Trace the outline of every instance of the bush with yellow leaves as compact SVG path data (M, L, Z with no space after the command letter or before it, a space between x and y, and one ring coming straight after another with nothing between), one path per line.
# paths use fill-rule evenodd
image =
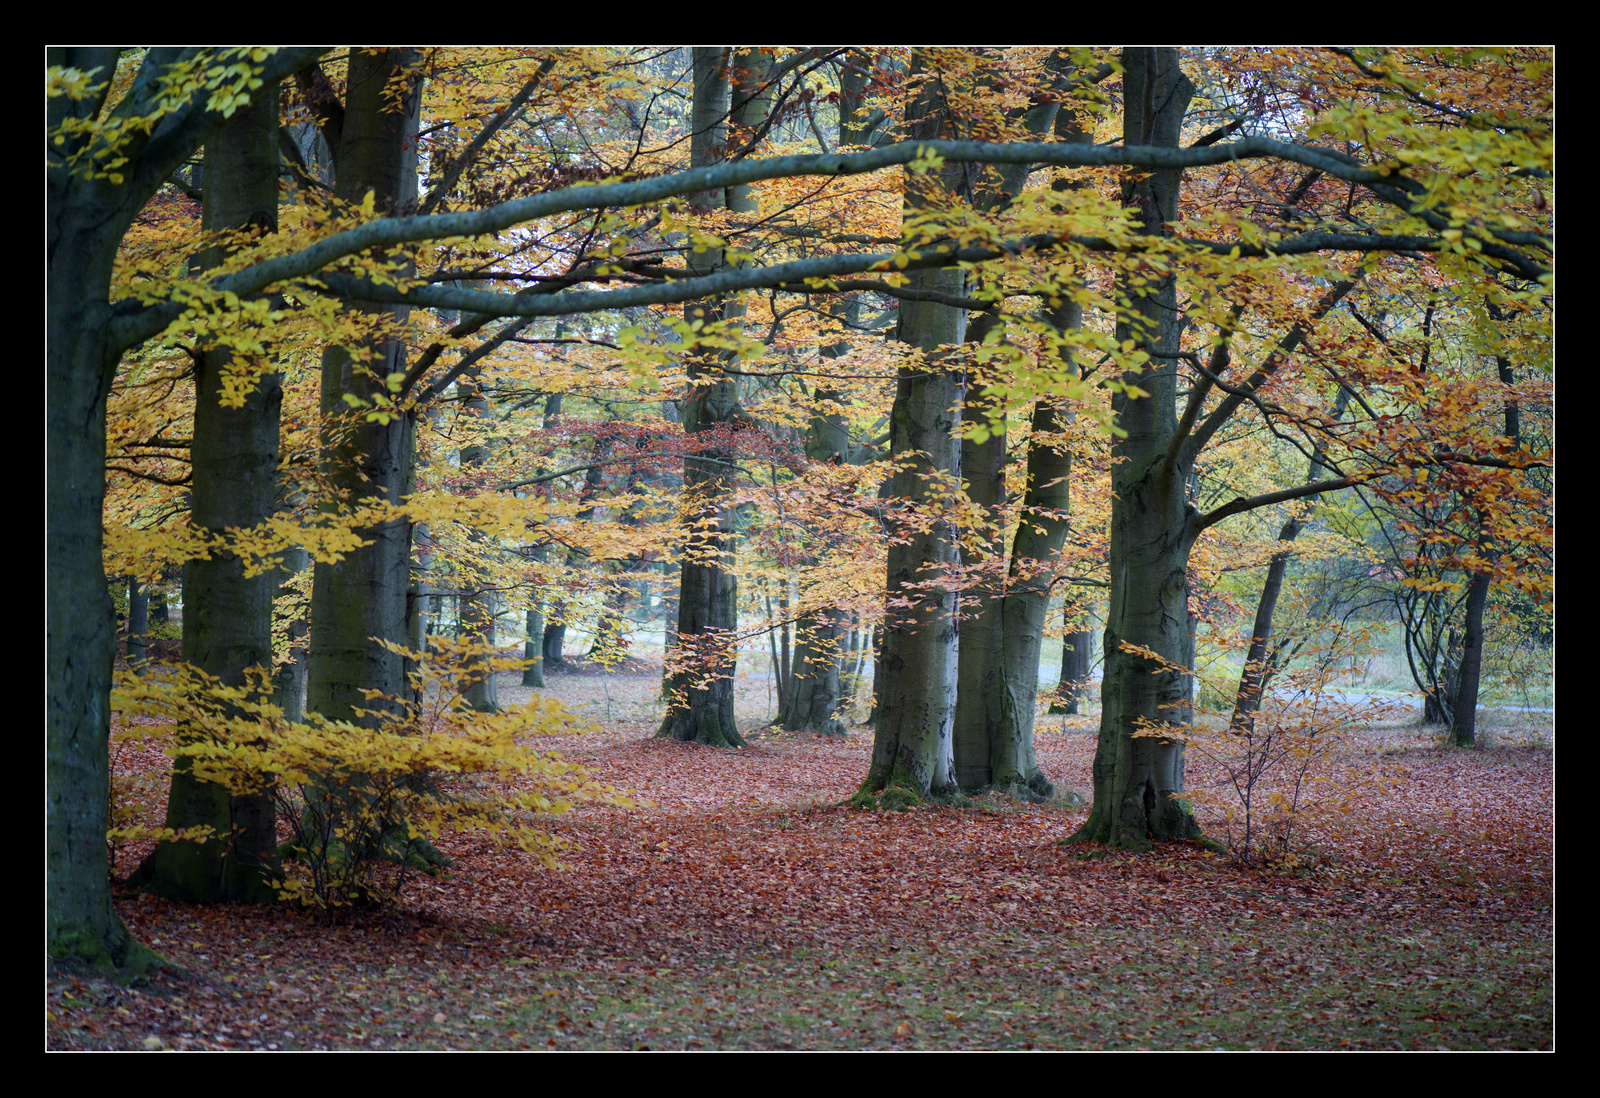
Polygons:
M447 833L474 833L520 848L553 869L561 842L541 829L538 822L589 801L628 806L627 797L591 781L581 767L526 745L529 738L584 731L558 702L544 698L499 714L476 712L465 701L466 686L476 677L522 666L471 643L435 637L427 654L390 646L412 666L408 697L369 696L372 708L358 711L363 725L310 715L304 723L290 723L268 697L267 672L253 668L244 687L228 687L188 666L164 669L161 677L123 676L113 705L126 713L158 717L168 726L173 757L188 759L196 776L239 793L273 788L287 865L279 896L318 907L330 921L340 908L397 896L420 851ZM379 872L391 862L399 871Z

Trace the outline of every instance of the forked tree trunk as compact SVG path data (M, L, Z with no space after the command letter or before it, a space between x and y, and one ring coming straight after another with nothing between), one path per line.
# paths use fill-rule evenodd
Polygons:
M1053 437L1066 429L1067 415L1043 399L1034 408L1023 512L1015 536L1006 594L1001 608L999 678L994 694L998 699L998 722L990 734L990 780L995 786L1023 796L1049 797L1054 787L1038 765L1033 747L1040 657L1055 559L1066 539L1070 501L1071 454ZM1064 329L1077 325L1076 306L1073 317L1063 317Z
M1071 454L1052 438L1068 421L1045 399L1034 408L1022 513L1014 536L1009 564L1005 564L1003 533L995 521L1006 499L1006 446L1002 420L990 426L986 441L962 440L962 470L970 499L991 517L983 538L993 546L987 555L963 549L963 563L971 570L987 562L979 582L964 595L954 753L957 777L963 789L994 788L1030 799L1049 797L1054 787L1037 764L1033 745L1040 654L1054 563L1065 538L1070 495ZM1028 130L1039 136L1053 128L1063 141L1087 141L1071 114L1062 114L1054 103L1034 106L1023 119ZM1013 165L1000 170L998 187L983 195L980 205L995 210L1023 189L1028 165ZM1081 326L1081 309L1063 292L1047 314L1058 332ZM989 410L977 394L969 394L962 418L972 423L989 419ZM994 320L986 315L972 325L967 338L979 344ZM1070 72L1058 54L1050 63L1064 83ZM1070 356L1063 351L1061 369L1076 372Z

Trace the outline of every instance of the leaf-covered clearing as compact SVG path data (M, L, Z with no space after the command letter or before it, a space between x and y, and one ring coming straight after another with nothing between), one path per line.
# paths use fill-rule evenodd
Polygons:
M330 930L305 911L244 906L198 907L124 895L118 905L131 930L180 968L129 987L59 971L47 981L48 1048L487 1049L1101 1049L1540 1049L1553 1047L1552 770L1548 729L1495 729L1493 747L1441 752L1433 730L1385 729L1354 736L1347 751L1373 793L1363 808L1318 835L1319 864L1297 875L1244 869L1189 845L1139 857L1058 845L1084 818L1083 806L981 800L966 808L863 813L838 805L857 789L869 761L871 735L857 728L847 742L761 730L765 683L740 684L742 730L753 746L740 751L652 740L658 676L551 675L549 689L605 731L556 745L602 781L638 790L639 808L586 807L553 828L568 843L565 872L550 872L521 852L458 843L453 871L407 885L399 912L368 912ZM1066 789L1087 790L1095 741L1089 719L1040 718L1039 761ZM125 874L145 851L123 850L117 871ZM1208 781L1203 762L1190 762L1190 786ZM126 751L119 767L160 764ZM526 695L503 685L503 704Z

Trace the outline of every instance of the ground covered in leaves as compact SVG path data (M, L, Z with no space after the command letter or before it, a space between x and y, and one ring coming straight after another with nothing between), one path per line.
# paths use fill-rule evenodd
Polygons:
M1358 810L1319 829L1313 863L1295 873L1247 868L1189 845L1137 856L1060 844L1086 813L1070 796L1042 806L981 799L968 807L868 813L841 806L867 771L871 730L856 729L847 741L764 731L762 683L742 688L751 748L738 751L654 741L656 676L552 675L550 690L604 730L555 745L606 782L638 791L636 808L584 808L553 827L569 844L562 873L486 843L454 844L455 870L406 885L398 910L364 913L330 929L302 911L244 906L201 908L125 894L118 907L133 932L178 967L126 986L62 970L47 978L47 1046L56 1049L1545 1049L1553 1047L1552 746L1548 728L1494 729L1490 746L1467 752L1439 750L1433 731L1397 728L1353 736L1343 758L1370 795ZM1087 794L1095 735L1088 718L1040 718L1039 760L1067 791ZM143 852L120 852L125 873ZM1191 787L1208 776L1191 764Z

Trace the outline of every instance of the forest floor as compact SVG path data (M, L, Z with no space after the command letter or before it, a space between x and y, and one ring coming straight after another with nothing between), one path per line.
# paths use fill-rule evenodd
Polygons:
M397 910L363 913L331 929L303 910L247 906L197 907L121 893L117 906L133 933L177 966L126 986L63 970L47 975L48 1049L1546 1049L1553 1048L1553 742L1546 718L1488 732L1476 751L1440 750L1436 731L1397 727L1350 735L1338 759L1346 790L1367 794L1354 811L1319 823L1313 858L1296 872L1250 868L1188 844L1137 856L1060 844L1086 816L1070 795L1040 806L982 797L966 807L866 813L841 806L867 772L870 729L841 740L764 730L765 682L741 684L747 751L655 741L657 676L551 675L548 691L604 730L552 744L604 782L636 792L636 808L585 807L551 825L569 844L559 873L485 842L444 843L456 868L406 885ZM1096 732L1090 717L1039 719L1039 762L1066 792L1087 795ZM1192 758L1191 790L1217 777ZM118 859L124 875L144 852L130 847ZM519 688L502 688L502 704L527 697ZM119 767L154 765L124 752Z

